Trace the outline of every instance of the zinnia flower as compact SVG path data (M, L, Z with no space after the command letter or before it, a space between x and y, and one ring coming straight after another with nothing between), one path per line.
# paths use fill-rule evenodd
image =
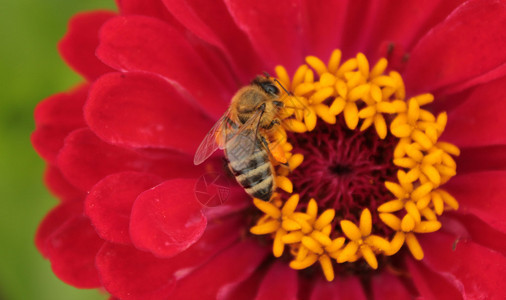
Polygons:
M36 234L36 245L61 280L78 288L103 288L115 299L406 299L420 296L430 299L505 299L502 281L506 268L506 224L504 216L506 110L506 2L497 0L443 1L222 1L119 0L119 13L98 11L76 15L58 48L66 62L86 79L83 84L70 91L47 98L35 110L36 129L32 137L34 147L47 162L46 184L61 201L44 219ZM193 155L203 137L225 111L234 93L264 71L276 77L284 89L286 111L278 140L288 163L275 166L277 189L269 203L252 199L229 177L223 155L217 154L200 166L193 165ZM225 203L203 203L198 191L218 196ZM233 182L212 192L207 181L217 179Z

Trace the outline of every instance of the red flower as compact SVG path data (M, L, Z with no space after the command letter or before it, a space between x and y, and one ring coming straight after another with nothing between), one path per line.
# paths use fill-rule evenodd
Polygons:
M40 252L50 260L55 274L64 282L80 288L103 288L117 299L339 299L403 299L415 297L451 299L506 298L502 283L506 262L506 226L504 209L506 122L504 117L506 89L506 1L493 0L405 2L375 1L213 1L197 1L119 0L119 13L94 12L77 15L71 21L69 31L58 47L63 57L87 82L69 92L55 95L43 101L35 110L36 129L32 137L33 146L48 163L46 181L50 190L62 200L45 218L37 231L36 244ZM334 48L340 48L346 58L361 52L373 60L387 56L391 68L399 71L405 80L408 96L430 91L436 98L431 111L448 111L448 124L442 138L458 146L463 154L457 160L459 173L444 187L460 202L460 209L441 216L442 230L419 238L426 257L418 262L405 251L377 271L353 269L354 275L338 272L334 281L327 283L320 272L299 272L290 268L286 261L272 258L270 245L248 233L255 223L252 200L238 187L234 187L224 205L205 209L195 198L197 179L205 173L223 171L223 160L217 156L204 166L193 166L193 154L205 134L226 109L233 93L263 71L272 72L279 63L292 73L308 54L327 59Z

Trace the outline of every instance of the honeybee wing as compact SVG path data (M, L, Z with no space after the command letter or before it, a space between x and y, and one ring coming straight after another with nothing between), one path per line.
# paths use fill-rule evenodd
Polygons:
M194 164L199 165L212 155L217 149L224 149L226 142L226 138L228 133L231 129L232 125L228 123L229 117L229 111L227 111L215 124L206 135L196 151L194 158Z
M257 110L248 120L248 121L239 127L237 131L227 137L226 145L227 153L228 158L238 162L243 161L255 152L255 148L259 147L258 142L258 132L261 118L263 114L263 110Z

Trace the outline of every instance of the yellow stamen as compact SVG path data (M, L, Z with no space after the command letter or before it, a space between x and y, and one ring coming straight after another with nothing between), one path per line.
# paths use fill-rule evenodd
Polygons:
M455 198L447 192L441 189L439 189L435 192L441 193L440 194L442 197L444 202L453 209L458 211L459 205Z
M285 119L283 122L284 125L286 129L293 131L293 132L302 133L307 131L305 124L298 120L294 119Z
M331 282L334 278L334 272L330 258L326 255L321 255L323 256L320 256L319 260L322 270L327 281Z
M288 234L285 234L281 239L282 242L286 244L290 244L297 243L301 241L304 235L303 233L299 231L295 231Z
M328 67L328 69L330 73L334 74L336 73L340 63L342 54L340 50L338 49L337 49L333 51L329 60Z
M339 96L344 99L347 98L348 90L348 88L346 84L343 80L339 80L339 78L336 83L336 87L335 87L337 91Z
M312 231L310 236L321 245L324 246L330 246L332 242L332 241L329 237L329 236L319 231Z
M429 182L423 184L414 190L411 195L412 199L416 201L417 200L427 195L432 190L433 186L433 184Z
M433 211L433 210L427 207L424 208L420 210L421 213L424 217L426 219L429 221L436 221L437 219L437 217Z
M326 247L325 248L327 252L334 252L340 249L341 249L345 242L345 238L344 237L340 237L333 240L332 240L331 244Z
M352 241L359 240L362 236L360 229L352 222L347 220L344 220L340 222L340 224L344 234Z
M334 114L333 114L328 106L323 104L319 104L314 106L314 110L317 116L319 117L327 123L330 124L335 124L336 122L336 118Z
M295 260L301 261L305 259L309 253L309 250L305 247L303 245L299 245L299 248L297 254L296 252Z
M369 63L367 59L364 54L360 53L358 53L356 57L357 59L358 68L359 70L365 78L369 77Z
M321 75L326 72L327 69L325 64L318 58L314 56L307 56L306 59L306 63L311 66L314 70L316 70L319 75Z
M318 254L322 254L323 253L323 249L319 243L315 240L312 238L308 236L304 236L301 240L302 245L303 245L308 249L313 252Z
M401 210L403 207L404 209L404 202L398 199L396 200L392 200L383 204L378 207L378 211L381 212L395 212Z
M404 216L401 223L401 227L402 231L407 232L409 232L413 230L415 226L415 219L410 215L408 214Z
M283 237L286 233L286 231L282 229L279 229L276 233L274 238L273 245L273 253L275 257L279 257L283 254L284 250L284 246Z
M418 233L427 233L434 232L440 229L441 227L441 223L437 221L433 220L435 221L422 221L415 226L414 231Z
M287 200L283 207L281 211L284 216L292 214L295 210L298 204L299 200L299 196L298 194L294 194Z
M285 245L289 248L288 254L294 257L289 266L297 270L310 267L318 261L327 280L332 281L335 277L332 259L339 263L356 261L362 258L374 269L378 268L377 255L395 255L405 243L415 259L423 259L423 251L415 235L434 232L440 229L441 225L437 218L449 209L458 209L458 201L440 187L456 174L457 166L454 157L460 155L460 150L454 145L439 140L447 124L448 116L444 111L436 116L423 107L434 101L434 95L427 93L412 96L407 100L403 79L397 71L385 73L388 63L384 57L372 65L361 52L341 64L342 54L340 50L334 50L327 63L314 56L308 56L303 64L296 71L291 80L285 68L278 65L275 70L279 83L290 92L281 96L286 107L280 112L281 129L269 136L269 140L280 144L270 152L276 152L274 165L276 190L270 202L254 199L253 203L263 214L249 231L254 234L270 235L273 240L273 253L275 257L283 256ZM346 219L339 219L340 231L336 227L336 210L318 206L318 199L304 199L300 207L298 194L292 195L294 187L290 176L304 162L304 155L292 152L298 148L287 141L287 130L298 135L315 130L320 122L332 125L337 123L339 113L343 116L346 126L351 130L367 130L373 126L380 139L386 139L389 135L399 139L393 151L393 165L398 166L397 180L384 182L386 189L392 194L390 200L379 205L375 213L384 224L396 231L391 237L382 237L374 234L376 225L369 209L363 208L358 225ZM284 194L291 195L283 204L283 200ZM304 203L308 204L303 212Z
M358 249L358 243L354 242L355 241L350 241L344 248L338 256L337 261L338 263L342 263L348 261L351 257L355 255Z
M253 199L254 205L260 210L271 217L275 219L279 218L281 216L281 212L278 207L268 202L263 201L258 199Z
M288 74L286 70L283 66L279 66L279 65L275 67L275 70L276 76L281 83L284 87L290 88L290 79Z
M386 69L388 64L387 60L384 58L380 58L373 68L370 73L370 77L373 78L377 77L378 76L383 73Z
M294 154L288 159L288 164L291 171L292 171L298 167L303 161L304 157L302 154L298 153Z
M305 115L304 116L304 122L308 131L312 131L316 126L317 120L317 116L315 110L311 107L310 106L307 110Z
M423 259L424 254L422 249L416 238L416 236L412 233L407 233L406 236L406 244L407 244L410 251L415 259L419 260Z
M317 213L318 211L318 207L316 202L315 199L310 199L310 200L307 207L306 212L307 215L311 217L309 218L314 221L316 218Z
M380 213L379 216L380 218L383 222L384 223L391 228L396 231L400 231L401 229L401 220L396 216L392 214L388 213Z
M299 230L302 228L300 224L293 220L289 219L286 219L282 221L282 226L286 231L290 231Z
M385 254L389 256L393 255L398 252L404 243L405 241L405 233L400 231L397 231L390 243L391 248L390 249L389 251L385 251Z
M360 251L362 255L366 261L373 269L377 269L378 267L378 263L375 255L370 247L366 245L362 245L360 248Z
M335 210L333 209L328 209L320 215L320 217L315 221L314 226L317 230L320 230L331 222L335 215Z
M302 260L294 260L290 262L289 266L294 269L299 270L304 269L314 264L318 259L318 255L313 254L309 254Z
M339 68L337 72L338 77L339 76L342 76L344 73L349 72L357 68L357 60L352 58L344 62Z
M391 248L391 246L389 242L385 239L381 237L375 235L371 235L366 238L367 245L368 244L372 246L377 249L384 251L389 251Z
M363 236L368 236L371 234L372 226L372 217L370 212L368 209L364 209L362 212L360 219L360 223L359 224L362 237Z
M343 111L346 104L345 100L343 98L339 97L332 102L332 103L329 109L329 113L335 115L339 114Z
M408 213L418 225L419 222L421 222L421 217L419 211L417 207L413 201L407 201L405 204L405 208Z
M352 130L356 128L358 124L359 119L358 114L358 109L356 104L352 102L348 102L344 107L344 113L345 121L348 127Z
M279 229L281 224L280 223L280 222L276 220L272 220L272 221L267 222L260 225L253 226L250 230L251 233L258 235L262 235L272 233Z

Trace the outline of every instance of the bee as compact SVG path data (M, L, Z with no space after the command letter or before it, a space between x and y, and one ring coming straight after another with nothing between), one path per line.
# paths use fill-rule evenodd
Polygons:
M272 134L280 126L281 122L279 115L284 106L284 102L280 98L280 91L273 80L267 76L258 76L249 85L242 88L234 95L227 111L217 122L205 137L196 152L194 159L194 165L200 164L213 154L218 148L223 149L230 169L238 182L250 196L266 201L269 201L276 186L274 178L274 166L270 159L286 166L287 160L279 144L271 140Z

